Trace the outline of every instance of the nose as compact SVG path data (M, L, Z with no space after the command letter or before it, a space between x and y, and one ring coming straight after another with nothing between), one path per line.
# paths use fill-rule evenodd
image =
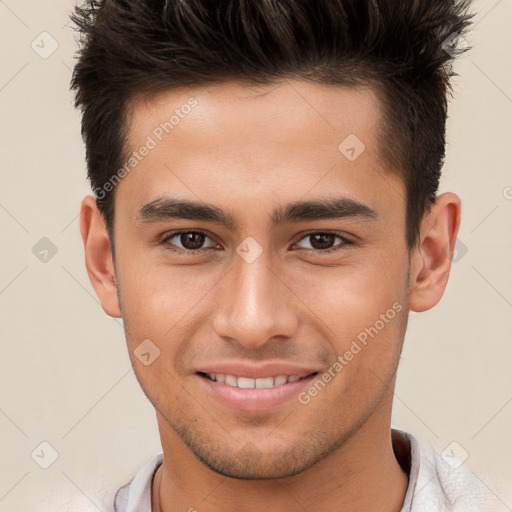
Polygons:
M277 271L271 268L269 259L264 252L254 261L249 263L235 255L234 268L225 276L219 290L218 300L213 323L213 327L217 335L227 339L235 340L246 348L259 348L275 337L289 338L293 336L299 326L298 310L293 306L296 302L294 295Z

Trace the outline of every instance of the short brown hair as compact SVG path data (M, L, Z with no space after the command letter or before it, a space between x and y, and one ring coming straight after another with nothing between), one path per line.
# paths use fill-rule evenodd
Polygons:
M368 84L374 87L385 109L380 144L385 161L403 177L407 193L406 237L409 250L417 244L422 217L435 199L445 154L445 129L450 78L453 74L450 62L458 49L445 50L450 36L463 34L469 25L468 1L441 0L88 0L71 14L80 34L81 46L71 82L75 95L75 106L82 109L82 135L85 143L89 180L94 191L101 188L123 164L130 152L126 145L126 116L130 103L137 95L154 93L184 85L197 85L236 79L261 86L288 77L324 83L354 86ZM98 206L104 217L112 239L114 191L97 198Z

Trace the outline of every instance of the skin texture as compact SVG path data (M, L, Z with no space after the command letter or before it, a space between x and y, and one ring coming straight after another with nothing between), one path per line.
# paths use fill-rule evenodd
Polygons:
M300 81L285 80L257 89L233 81L203 87L176 89L133 103L129 140L131 150L141 147L156 127L193 96L198 103L115 187L115 267L105 224L91 195L82 201L80 224L89 276L106 314L123 318L128 348L136 376L156 410L165 461L155 477L153 500L163 512L194 509L199 511L400 510L408 481L393 455L390 433L390 417L397 368L409 311L427 311L441 299L449 275L452 253L460 221L460 199L453 193L441 194L422 223L420 242L409 257L405 235L405 187L399 175L383 163L378 146L380 102L371 89L329 86ZM272 361L293 363L325 373L367 327L373 326L394 304L402 307L307 405L295 398L268 411L241 411L221 403L207 393L196 371L207 363L238 362L257 364ZM365 204L377 213L373 218L359 216L272 224L272 213L295 201L335 199L343 196ZM230 214L237 225L229 228L214 221L166 219L150 222L140 219L139 210L154 199L169 198L212 204ZM197 230L206 233L203 248L188 256L179 236L161 241L177 230ZM337 148L350 133L365 144L365 150L352 162ZM133 352L147 338L160 349L160 356L146 367ZM249 264L235 251L248 236L256 240L263 252ZM349 241L328 237L333 252L324 255L309 234L337 231Z

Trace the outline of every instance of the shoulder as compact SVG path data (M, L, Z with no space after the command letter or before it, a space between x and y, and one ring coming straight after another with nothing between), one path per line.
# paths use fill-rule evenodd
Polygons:
M151 512L151 492L153 476L158 468L163 462L163 453L157 453L143 466L130 482L121 487L117 492L114 501L114 507L113 512Z
M474 472L470 468L460 456L465 454L461 450L453 449L461 446L453 443L446 448L442 450L425 441L420 442L412 435L402 431L394 431L394 435L409 443L410 447L410 465L409 486L402 512L430 512L434 510L441 512L492 512L500 510L503 505L487 484Z

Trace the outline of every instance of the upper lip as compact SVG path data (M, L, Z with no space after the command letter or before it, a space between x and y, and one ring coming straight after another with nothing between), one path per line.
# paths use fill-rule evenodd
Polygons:
M196 371L205 374L211 373L238 376L236 377L258 378L296 375L302 378L318 371L316 368L294 365L287 363L272 362L258 365L250 365L242 363L235 363L222 363L210 364L202 366Z

